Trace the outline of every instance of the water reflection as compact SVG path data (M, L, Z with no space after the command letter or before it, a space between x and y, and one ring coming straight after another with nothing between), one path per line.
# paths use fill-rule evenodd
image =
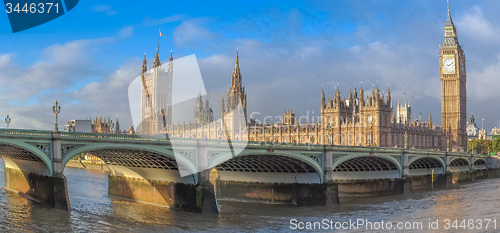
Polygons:
M53 232L126 232L130 231L151 232L236 232L290 232L290 219L295 218L301 221L320 221L324 219L331 219L335 221L348 221L352 219L366 219L370 221L420 221L427 224L429 219L460 218L491 218L500 216L500 210L497 206L500 202L500 198L497 194L500 189L500 179L493 179L462 185L448 190L422 191L403 196L341 199L342 203L339 207L332 208L318 207L302 207L249 203L219 202L221 210L219 215L203 215L181 211L176 211L163 207L117 199L107 197L107 172L66 168L65 173L67 179L69 196L72 208L70 212L53 209L26 199L15 193L0 188L0 231ZM3 161L0 160L0 187L4 186ZM496 230L490 229L481 232L496 232Z

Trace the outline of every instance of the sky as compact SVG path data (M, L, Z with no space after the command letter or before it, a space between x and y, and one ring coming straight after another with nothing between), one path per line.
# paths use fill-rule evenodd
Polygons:
M327 98L334 95L335 86L339 86L342 95L348 95L350 89L359 88L362 82L365 92L378 83L383 93L390 86L394 107L399 100L411 102L413 119L427 119L431 112L434 122L440 124L441 116L439 68L439 46L444 37L443 29L447 15L446 1L424 0L276 1L126 1L108 1L84 0L63 16L40 26L13 34L6 13L0 14L0 82L0 120L8 114L12 120L10 128L53 129L54 117L52 106L57 98L61 104L60 125L71 119L88 119L100 115L120 120L120 129L126 129L132 124L127 95L128 85L140 74L143 54L147 53L148 62L150 67L158 44L158 29L164 34L160 39L160 59L167 61L171 49L175 59L195 54L207 92L226 92L229 86L237 47L239 51L240 66L247 97L249 117L278 116L286 109L295 109L297 116L319 116L320 94L323 86ZM500 119L500 39L500 16L497 12L500 2L493 0L450 0L450 9L467 62L467 120L472 112L480 129L484 117L484 126L489 132ZM214 107L214 113L218 115L219 109Z

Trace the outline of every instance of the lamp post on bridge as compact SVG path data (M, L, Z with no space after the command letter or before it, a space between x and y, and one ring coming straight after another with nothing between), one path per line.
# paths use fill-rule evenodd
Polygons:
M404 149L408 149L408 145L407 142L408 136L407 131L405 131L404 138Z
M59 112L60 114L61 107L58 103L57 99L54 106L53 104L53 112L55 115L55 120L56 118L55 124L55 128L54 133L57 133L58 131L58 125L57 121Z
M7 126L7 130L9 127L9 125L11 121L11 119L9 115L8 114L5 118L5 122Z

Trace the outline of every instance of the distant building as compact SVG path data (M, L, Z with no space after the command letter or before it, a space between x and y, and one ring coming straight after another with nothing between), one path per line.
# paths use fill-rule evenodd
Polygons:
M207 124L213 121L213 111L209 105L209 103L208 99L205 99L205 104L203 104L203 100L200 92L197 99L196 106L194 113L195 115L195 123L200 124Z
M439 59L441 88L442 126L449 148L456 146L460 149L465 149L467 141L466 128L466 119L467 115L466 106L466 61L463 49L458 41L456 30L451 17L449 9L448 10L448 15L444 30L444 41L440 46Z
M470 128L471 135L481 135L476 126L466 126L466 73L464 52L459 43L455 28L449 10L444 30L444 42L440 45L439 58L441 89L442 127L433 123L431 114L427 122L411 119L411 105L399 103L394 113L389 87L385 96L377 86L372 88L370 93L365 93L362 85L359 90L350 91L348 98L340 96L340 90L336 88L334 97L326 99L324 90L321 91L320 106L321 114L320 121L300 123L296 118L295 111L285 111L283 121L279 123L259 123L254 119L247 120L247 100L240 70L238 52L226 99L222 98L221 107L221 121L213 121L212 111L206 99L204 104L200 95L196 104L194 122L171 123L169 117L170 112L156 100L167 101L171 97L170 78L162 74L162 70L147 70L145 58L143 64L143 87L141 91L142 106L141 133L148 134L167 133L175 137L225 139L290 143L305 143L383 147L405 147L418 149L449 150L463 151L466 147L467 139L466 129ZM160 66L157 52L154 67ZM172 57L171 55L168 71L172 69ZM159 85L160 79L168 83ZM161 118L167 116L167 120L163 120L163 128ZM167 93L168 98L161 93Z
M91 132L92 128L91 120L70 120L64 127L64 132Z
M406 124L411 122L411 106L408 104L407 103L401 104L400 105L398 101L397 111L396 112L397 120L396 122L400 124Z
M146 54L144 54L144 58L142 68L141 80L142 84L141 89L141 122L139 128L137 130L144 134L148 134L150 135L164 133L166 125L172 124L172 96L173 74L173 61L172 52L171 52L167 69L162 65L159 56L159 52L157 48L152 70L147 68Z
M325 99L325 94L322 89L320 102L321 115L320 122L300 124L295 118L295 111L285 111L283 123L274 124L257 124L251 121L249 128L249 141L268 141L290 143L312 143L342 145L386 147L405 147L405 134L408 148L444 150L445 146L441 127L432 124L432 116L427 123L419 120L411 121L411 107L407 104L399 105L397 110L398 120L394 120L394 113L391 100L391 93L388 88L386 96L382 95L378 87L371 90L371 94L366 95L362 86L358 94L356 89L350 92L347 99L342 97L337 87L333 98Z
M492 129L491 134L491 135L493 139L500 138L500 128L495 127L495 128Z
M467 125L466 131L468 140L477 139L479 135L479 129L477 126L473 115L471 114L470 122Z

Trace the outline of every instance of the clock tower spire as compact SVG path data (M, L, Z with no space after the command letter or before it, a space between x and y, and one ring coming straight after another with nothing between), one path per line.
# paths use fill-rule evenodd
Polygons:
M455 27L453 23L448 3L448 14L444 30L444 39L443 43L440 47L439 59L440 69L441 93L442 113L442 124L443 130L450 147L458 146L465 150L466 146L466 81L465 58L464 53L459 43Z

